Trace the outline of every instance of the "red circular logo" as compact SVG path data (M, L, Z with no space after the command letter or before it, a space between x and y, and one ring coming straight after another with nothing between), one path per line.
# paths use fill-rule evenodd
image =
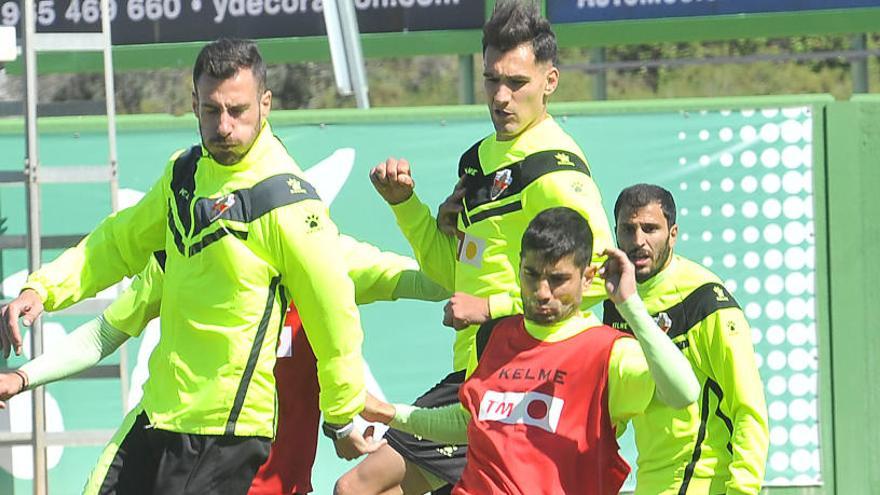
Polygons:
M536 419L542 419L547 416L548 410L548 406L544 401L540 400L534 400L528 404L527 408L527 412L531 418Z

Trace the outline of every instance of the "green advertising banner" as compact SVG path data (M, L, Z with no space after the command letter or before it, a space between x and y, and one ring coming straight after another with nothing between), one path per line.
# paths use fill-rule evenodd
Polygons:
M813 106L803 105L687 111L674 110L573 115L556 114L559 122L584 148L609 213L620 189L637 182L657 183L673 191L679 208L679 253L701 263L720 275L750 320L769 410L772 441L766 477L767 486L821 485L819 445L816 300L816 261L813 198ZM412 164L417 193L429 204L438 205L455 184L458 155L492 129L486 117L475 111L473 117L446 121L428 114L416 119L317 125L276 125L274 129L326 200L341 231L390 251L411 253L388 208L372 188L367 176L369 168L389 156L408 158ZM361 307L366 338L364 350L376 391L393 401L411 401L450 370L452 331L441 325L442 303L394 302ZM49 431L116 428L126 408L134 404L146 375L146 359L159 331L156 321L142 339L127 346L132 386L128 404L122 405L118 380L70 380L47 387ZM132 203L157 179L170 153L198 139L193 126L174 125L165 130L119 130L121 202ZM88 232L108 211L106 191L97 186L43 186L43 227L50 233ZM105 157L105 141L99 132L77 132L73 128L46 134L42 142L43 161L49 165L98 163ZM99 446L50 448L50 485L52 494L78 494L100 450ZM30 493L31 463L28 447L0 448L0 493ZM331 493L334 480L353 465L335 458L331 444L322 438L314 473L315 493ZM24 233L24 192L12 187L0 190L0 207L12 233ZM30 398L27 393L12 400L9 412L0 412L0 430L21 432L30 430ZM16 294L24 278L24 252L3 252L3 288L7 297ZM2 167L14 170L22 161L23 139L20 134L0 134L0 145L9 152ZM45 328L48 347L87 318L49 317ZM625 437L622 450L633 465L635 454L631 439ZM18 367L24 359L12 358L5 366Z

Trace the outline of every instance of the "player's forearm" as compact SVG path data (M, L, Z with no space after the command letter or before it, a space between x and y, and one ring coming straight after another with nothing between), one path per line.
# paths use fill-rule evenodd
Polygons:
M363 335L355 302L353 284L343 263L344 255L339 242L339 234L325 207L316 200L277 210L263 221L270 222L264 230L271 231L279 225L304 225L298 218L310 215L321 225L321 229L304 232L294 228L278 229L280 238L277 256L283 260L283 277L293 296L306 333L317 360L317 374L320 387L319 406L327 423L346 424L363 409L366 396L361 351Z
M649 315L642 301L636 293L621 304L617 305L617 309L626 320L637 339L644 353L650 371L656 385L656 390L659 398L670 407L677 408L685 407L697 399L700 391L700 386L689 362Z
M402 299L406 299L426 301L440 301L448 299L452 296L452 292L431 280L425 273L419 270L407 270L400 273L392 295L392 300Z
M350 277L354 285L356 303L360 305L380 301L388 301L400 299L409 299L431 301L439 301L450 298L451 293L428 278L420 269L418 263L415 259L388 251L383 251L368 243L362 242L345 235L340 235L340 244L343 250Z
M427 206L418 199L417 195L413 194L408 200L392 206L397 222L412 248L419 265L428 277L448 290L455 290L454 281L457 243L456 239L441 232L437 227L436 222Z
M56 342L44 353L20 367L28 377L29 389L71 376L93 367L102 359L111 354L123 343L128 339L128 335L117 330L104 321L101 316L82 325Z
M139 273L145 266L152 252L164 248L164 236L166 228L165 206L161 199L161 191L158 183L140 203L106 218L85 238L76 246L67 250L56 259L29 276L24 288L36 290L48 312L62 309L91 296L126 277Z
M750 411L742 410L734 421L734 436L731 440L733 451L733 458L729 466L730 480L727 485L727 494L732 495L736 494L757 495L760 491L764 479L769 443L769 436L766 419L759 411Z
M395 404L396 415L389 425L395 429L441 443L460 444L467 444L467 425L471 418L469 413L462 408L461 404L454 404L438 408L420 408L409 405Z

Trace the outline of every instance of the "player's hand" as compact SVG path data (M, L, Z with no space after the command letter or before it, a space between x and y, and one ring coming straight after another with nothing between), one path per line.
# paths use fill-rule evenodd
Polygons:
M6 405L5 402L22 392L26 385L23 377L16 373L4 373L0 375L0 409L5 409Z
M444 307L444 314L443 325L451 327L457 330L463 329L471 325L478 325L490 320L489 300L460 292L456 292Z
M392 205L398 204L408 199L412 196L414 188L414 182L410 170L410 166L407 160L403 159L398 160L392 157L381 163L372 169L370 173L370 178L375 188L383 198L387 202Z
M608 248L602 254L607 256L607 260L599 271L600 276L604 279L606 290L611 301L615 304L620 304L637 292L634 266L623 251L615 248Z
M439 207L437 218L437 223L439 230L445 234L455 237L459 234L458 225L458 216L463 210L463 205L462 203L465 192L464 185L464 175L456 185L453 191Z
M387 425L392 421L396 413L395 407L391 404L382 401L367 393L364 411L361 411L360 416L368 422L379 422Z
M10 351L14 351L16 355L20 355L22 351L22 335L17 321L22 317L22 323L26 326L30 326L37 317L43 312L44 306L37 292L31 289L25 289L14 299L0 310L0 353L5 358L9 357Z
M342 459L351 460L355 459L365 454L369 454L377 450L388 442L384 439L374 442L373 435L374 427L370 426L362 434L355 429L347 437L334 441L337 456Z

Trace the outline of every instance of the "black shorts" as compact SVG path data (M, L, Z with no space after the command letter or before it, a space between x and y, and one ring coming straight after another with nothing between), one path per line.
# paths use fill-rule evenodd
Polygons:
M458 482L465 466L467 449L467 445L452 445L442 444L422 439L390 428L385 435L389 445L407 460L428 471L452 485ZM426 408L441 407L460 402L458 394L459 389L465 378L465 371L463 370L448 375L432 388L416 400L413 405Z
M262 437L184 434L151 428L146 413L135 410L126 419L116 436L106 448L84 492L90 495L208 494L247 494L258 469L265 461L269 454L271 439Z

